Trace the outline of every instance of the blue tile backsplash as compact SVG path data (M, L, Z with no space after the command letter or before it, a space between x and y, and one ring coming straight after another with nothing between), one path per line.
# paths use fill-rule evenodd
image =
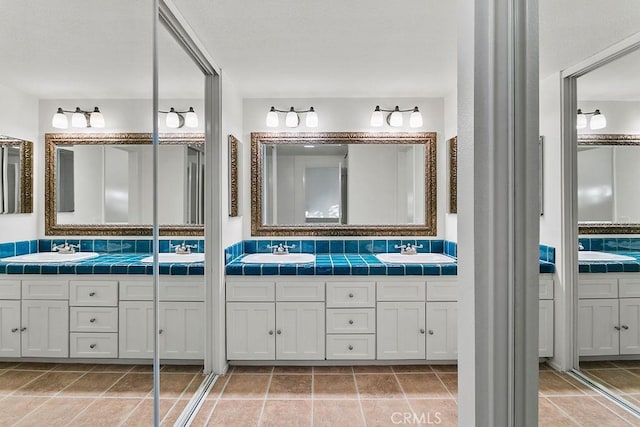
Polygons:
M584 250L595 251L623 251L640 252L640 238L633 238L625 237L623 238L579 238L579 242L584 246Z

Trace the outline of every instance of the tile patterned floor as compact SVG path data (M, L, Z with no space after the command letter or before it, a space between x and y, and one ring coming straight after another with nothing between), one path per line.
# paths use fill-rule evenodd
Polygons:
M404 425L428 425L457 426L457 368L449 365L420 365L416 366L288 367L235 367L217 381L194 421L193 426L391 426L400 424L408 417ZM640 420L620 409L572 378L542 365L540 375L539 426L640 426Z
M53 364L0 362L0 426L139 426L150 425L153 410L152 377L151 366L132 365ZM203 379L201 366L161 366L160 389L162 425L172 426Z
M609 361L587 362L581 362L580 366L583 373L610 390L615 394L635 405L640 407L640 361L636 360L628 361Z

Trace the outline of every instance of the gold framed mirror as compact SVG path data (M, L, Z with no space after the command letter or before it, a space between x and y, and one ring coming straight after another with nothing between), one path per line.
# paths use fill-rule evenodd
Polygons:
M45 235L56 235L143 236L152 234L151 220L152 208L151 192L152 178L152 133L75 134L51 133L45 135ZM160 134L158 156L159 169L158 180L160 234L168 236L200 236L204 234L204 134Z
M457 136L448 140L448 149L449 155L448 159L449 165L449 213L456 214L457 212Z
M33 213L33 146L32 142L6 136L0 136L0 214L10 214Z
M238 173L239 141L234 135L228 135L228 147L229 159L228 163L229 173L229 193L228 197L229 203L229 217L235 217L239 216L239 204Z
M406 133L327 132L323 133L251 133L251 226L253 236L363 236L367 235L432 236L437 234L436 132Z

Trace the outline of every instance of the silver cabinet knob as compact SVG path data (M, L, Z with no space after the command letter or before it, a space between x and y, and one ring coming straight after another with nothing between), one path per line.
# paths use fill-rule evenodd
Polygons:
M20 331L23 332L27 330L27 327L24 327L20 328Z
M163 329L159 329L159 334L162 334L163 333Z
M90 321L90 323L95 323L96 322L96 318L91 318Z
M92 350L93 349L98 345L94 343L95 344L92 344L89 346Z
M354 321L350 319L348 322L348 323L352 325L353 323L354 325Z
M349 345L348 348L349 350L353 350L353 346L351 345Z
M425 329L422 329L421 327L420 332L421 334L425 334Z
M12 331L10 332L15 333L19 331L19 328L14 328L10 330Z
M431 335L435 334L434 333L433 330L428 330L428 334Z
M620 326L623 328L621 329L628 330L629 328L629 326L625 325Z
M274 333L274 331L273 330L269 330L268 334L271 335L275 334Z
M93 291L89 293L89 297L90 296L92 297L96 295L96 292Z
M614 326L614 330L615 328L618 332L619 331L621 330L620 326Z
M282 334L282 332L279 328L276 332L278 335Z
M354 296L354 294L352 293L350 293L348 294L349 298L353 298Z

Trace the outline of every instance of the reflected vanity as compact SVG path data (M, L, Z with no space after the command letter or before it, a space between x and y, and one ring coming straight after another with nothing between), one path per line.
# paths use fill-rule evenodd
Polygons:
M45 134L46 158L45 235L150 235L152 219L152 134L140 133L119 133L115 134ZM160 134L159 139L159 169L158 182L160 235L202 235L204 212L204 136L200 134Z
M312 235L419 235L428 236L436 234L436 133L357 133L335 132L331 133L252 133L251 147L252 153L251 183L252 199L252 234L257 236Z
M33 211L32 190L32 142L0 135L0 214L7 214L30 213Z

